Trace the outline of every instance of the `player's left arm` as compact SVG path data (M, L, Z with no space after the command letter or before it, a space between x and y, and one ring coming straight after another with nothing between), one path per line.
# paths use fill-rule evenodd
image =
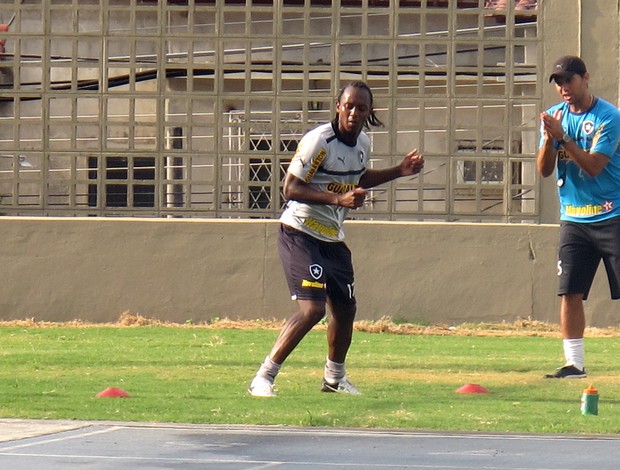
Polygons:
M368 169L362 176L359 182L359 186L363 188L371 188L393 180L400 177L418 174L424 168L424 160L423 156L419 155L416 148L404 157L400 164L393 167L382 169Z
M609 163L610 157L600 152L588 152L584 150L573 141L562 144L564 149L569 155L571 160L575 163L590 176L594 177L601 173L607 164Z

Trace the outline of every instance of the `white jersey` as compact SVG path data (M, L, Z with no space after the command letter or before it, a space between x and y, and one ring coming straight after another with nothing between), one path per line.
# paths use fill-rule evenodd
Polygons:
M366 172L370 156L370 138L363 132L359 135L356 145L350 146L339 140L331 123L325 123L310 131L302 139L287 171L307 183L310 187L318 191L343 194L356 188L362 175ZM343 222L350 209L333 205L304 203L290 199L280 220L284 224L306 233L318 239L331 242L344 240Z

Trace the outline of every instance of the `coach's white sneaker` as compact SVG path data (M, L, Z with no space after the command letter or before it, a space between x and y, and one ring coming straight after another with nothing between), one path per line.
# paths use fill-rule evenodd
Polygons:
M274 389L274 383L262 376L255 376L250 385L248 389L248 393L255 397L276 397L277 395Z

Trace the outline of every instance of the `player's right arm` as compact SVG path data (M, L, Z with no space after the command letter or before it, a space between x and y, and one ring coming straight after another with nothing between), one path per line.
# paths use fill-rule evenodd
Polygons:
M543 177L547 177L551 175L555 169L556 161L556 150L554 147L553 140L549 138L549 142L545 141L539 149L537 159L537 167L538 171Z
M351 209L359 207L363 205L367 191L361 188L357 188L354 190L341 194L330 192L316 190L303 180L293 174L288 172L285 178L283 192L286 199L313 204L320 204L340 206L346 207Z

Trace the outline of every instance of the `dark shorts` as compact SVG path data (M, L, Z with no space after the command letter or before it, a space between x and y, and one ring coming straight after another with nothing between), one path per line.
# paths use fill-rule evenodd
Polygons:
M354 294L354 275L350 251L344 242L328 242L322 241L286 225L282 224L279 232L278 247L288 285L293 299L298 300L307 300L326 301L328 297L335 304L355 305L356 301Z
M601 260L603 260L606 269L612 299L620 299L620 216L604 221L592 223L584 223L562 222L560 228L558 256L558 272L559 280L558 295L571 294L584 294L584 299L587 299L592 283Z

